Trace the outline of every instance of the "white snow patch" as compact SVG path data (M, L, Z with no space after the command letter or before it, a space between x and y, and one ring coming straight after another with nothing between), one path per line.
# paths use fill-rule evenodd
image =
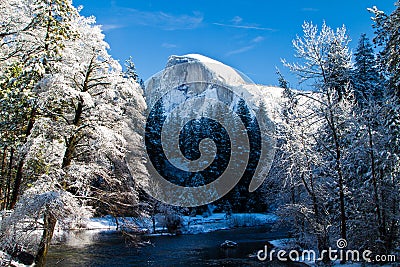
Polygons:
M286 248L287 244L293 240L294 239L290 239L286 238L288 239L280 239L269 241L269 243L273 245L275 248L282 249Z
M188 54L181 56L184 57L196 59L201 62L205 63L209 63L218 64L224 65L224 64L218 61L213 59L200 54Z
M25 265L21 263L17 262L13 260L11 260L11 256L8 254L2 251L0 251L0 266L9 266L22 267L33 266L36 264L29 265Z
M185 234L193 234L204 233L237 227L245 227L260 226L273 223L277 221L278 217L273 214L245 213L235 213L229 216L224 213L215 213L206 217L198 215L196 216L182 216L183 226L181 231ZM106 217L95 218L91 218L81 230L93 230L89 232L96 233L100 231L117 231L117 225L114 217L110 216L104 216ZM136 226L136 230L143 232L152 233L152 225L151 218L138 219L132 218L118 218L119 227L128 227L134 225ZM156 222L156 227L157 235L166 231L166 227L162 225L162 222L157 219ZM59 233L63 232L59 229Z
M237 85L251 83L253 82L246 76L233 68L218 61L210 58L203 55L197 54L189 54L181 56L175 56L177 57L194 59L198 61L210 69L218 79L229 85Z
M89 222L87 223L86 228L92 230L116 230L116 223L114 218L110 216L104 216L106 217L95 218L91 218Z

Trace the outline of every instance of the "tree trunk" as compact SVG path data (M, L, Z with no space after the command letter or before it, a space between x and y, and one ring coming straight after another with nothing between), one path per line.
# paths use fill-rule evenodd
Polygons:
M78 133L76 133L71 135L66 144L67 149L66 150L63 157L62 168L68 167L69 166L71 162L76 149L76 147L79 141L78 140ZM80 126L82 121L83 105L83 101L82 97L81 97L78 102L74 117L73 123L76 127Z
M384 234L386 237L387 232L387 228L388 216L387 207L383 206L383 208L381 212L382 227L383 227ZM384 190L381 190L380 194L380 198L382 203L388 203L387 198L386 200L387 195L384 192ZM384 173L383 169L380 169L379 174L380 172L380 178L382 181L384 177Z
M370 122L368 122L368 127L369 145L369 149L371 164L371 175L374 192L375 211L377 216L378 223L378 227L379 235L382 240L384 240L385 234L384 226L382 222L382 218L380 204L378 188L377 173L376 174L375 156L374 151L373 136Z
M44 228L41 240L39 246L38 252L35 258L35 262L36 266L40 267L44 267L46 262L46 258L47 254L57 221L55 217L50 213L47 210L44 216Z
M15 205L16 205L19 194L20 188L22 181L23 169L24 161L25 160L21 159L18 164L17 171L14 183L13 190L10 203L10 209L14 209Z
M77 140L76 135L72 135L68 140L66 144L66 149L63 157L62 168L66 168L67 167L71 164L77 143Z
M398 213L399 201L398 192L397 179L393 177L392 176L391 187L393 191L392 195L390 197L392 203L391 204L391 221L390 225L388 229L388 234L386 242L386 245L387 251L392 251L395 247L395 243L398 238L398 230L399 226L398 221Z
M346 218L345 199L344 190L343 177L340 176L339 179L339 196L340 208L341 230L341 238L346 239L347 239L347 235Z
M5 208L8 208L8 206L10 198L10 192L12 176L13 169L13 165L14 153L15 149L13 148L12 147L10 151L10 155L8 171L5 194Z
M3 187L6 181L6 163L7 151L7 147L6 145L3 149L2 159L0 177L1 175L0 186L0 210L3 210L3 205L5 198L5 196L3 192Z
M339 196L340 218L340 228L341 238L347 240L346 211L345 201L344 186L344 180L341 163L342 157L342 148L339 139L339 130L335 122L335 117L334 113L332 109L332 102L330 96L328 92L328 106L329 118L327 117L326 119L331 130L334 143L335 155L335 170L337 174L339 191ZM344 263L343 261L340 263Z
M9 207L10 209L14 209L15 206L17 202L18 196L19 198L19 193L22 182L23 174L24 158L21 158L18 163L16 175L13 187L12 195L10 200ZM36 110L37 109L33 108L32 109L30 116L25 134L25 137L28 138L34 125L36 117Z
M336 160L335 158L336 166L336 170L338 177L339 194L340 212L341 228L340 226L341 238L343 239L347 239L346 214L345 202L344 185L344 180L342 171L341 160L341 148L339 142L339 140L336 128L332 126L332 132L333 134L335 146ZM332 119L331 121L332 125L333 125L334 120ZM333 115L330 117L333 118Z
M30 135L33 128L34 124L36 120L36 110L37 109L33 108L32 109L29 120L25 134L25 137L28 137Z
M115 214L114 218L116 223L116 229L118 232L119 228L119 223L118 218Z
M156 228L155 215L152 216L152 221L153 233L156 233Z

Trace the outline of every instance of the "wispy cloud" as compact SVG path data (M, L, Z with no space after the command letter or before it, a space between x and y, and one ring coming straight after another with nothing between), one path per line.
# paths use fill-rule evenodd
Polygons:
M175 48L178 46L176 44L168 43L163 43L161 46L164 48L170 49Z
M235 16L231 21L232 23L237 24L241 23L243 20L240 16Z
M116 24L104 24L106 25L102 25L101 28L104 31L109 31L117 29L124 28L124 25Z
M193 12L193 14L183 14L179 15L171 14L160 11L141 11L136 9L128 8L120 8L122 12L126 15L125 19L131 24L154 27L159 28L170 31L177 30L187 30L194 29L198 27L202 24L203 20L203 15L197 12Z
M227 54L226 52L226 56L230 56L243 53L253 49L255 48L255 45L248 45L250 46L245 46L235 50L229 51Z
M216 22L212 24L223 27L228 27L242 29L256 30L265 31L275 31L275 29L265 27L259 26L261 25L255 24L243 23L243 18L241 18L240 16L236 16L229 21L232 23L220 23Z
M259 36L255 37L252 41L254 43L259 43L265 40L265 38L261 36Z
M319 9L308 7L304 7L306 8L302 8L301 11L306 12L318 12L319 10Z
M229 24L217 23L213 23L213 24L218 26L229 27L243 29L261 30L264 31L275 31L275 29L270 28L266 28L257 26L247 25L241 25Z
M265 39L265 37L259 35L251 39L249 39L246 41L245 42L241 41L240 42L242 45L241 47L237 49L230 51L225 54L226 56L230 56L239 54L244 53L253 49L257 47L259 43L263 42ZM239 18L241 17L235 17L232 21L234 20L240 22L238 21L243 21ZM243 43L247 43L247 45L243 45L243 44Z
M255 48L256 48L257 44L258 44L264 41L266 39L262 36L258 36L248 41L248 45L228 52L227 51L226 56L229 56L243 53L251 50Z

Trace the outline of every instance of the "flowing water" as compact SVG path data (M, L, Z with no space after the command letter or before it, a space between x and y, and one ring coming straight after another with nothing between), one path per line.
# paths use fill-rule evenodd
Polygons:
M64 242L51 246L48 256L47 266L136 266L258 266L300 266L296 263L262 262L258 261L256 257L249 256L264 248L266 241L287 237L286 230L272 231L271 227L264 227L242 228L218 231L204 234L172 236L158 236L142 237L143 241L151 242L145 247L135 248L123 237L117 233L104 232L95 234L89 241L87 237L75 237L75 242ZM238 243L237 248L223 249L219 245L226 240L231 240Z

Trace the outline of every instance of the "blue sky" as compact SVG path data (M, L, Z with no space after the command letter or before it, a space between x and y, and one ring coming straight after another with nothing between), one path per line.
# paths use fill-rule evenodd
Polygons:
M111 47L110 53L122 62L132 56L139 74L144 80L164 68L169 55L182 55L192 53L198 53L216 59L241 71L257 83L276 86L275 66L278 66L291 82L292 87L299 87L295 79L289 75L280 62L281 57L293 61L293 49L291 41L297 34L301 35L303 21L310 21L320 26L325 19L327 25L336 28L345 24L352 40L351 47L355 49L360 33L366 33L372 40L373 34L371 15L366 9L375 5L389 14L394 10L394 0L375 1L365 0L338 0L332 1L318 0L292 0L268 1L264 0L244 1L232 0L228 1L216 0L169 1L157 0L116 0L112 1L100 0L93 1L77 0L73 4L83 6L82 14L86 16L93 15L97 18L97 23L102 25L107 40Z

